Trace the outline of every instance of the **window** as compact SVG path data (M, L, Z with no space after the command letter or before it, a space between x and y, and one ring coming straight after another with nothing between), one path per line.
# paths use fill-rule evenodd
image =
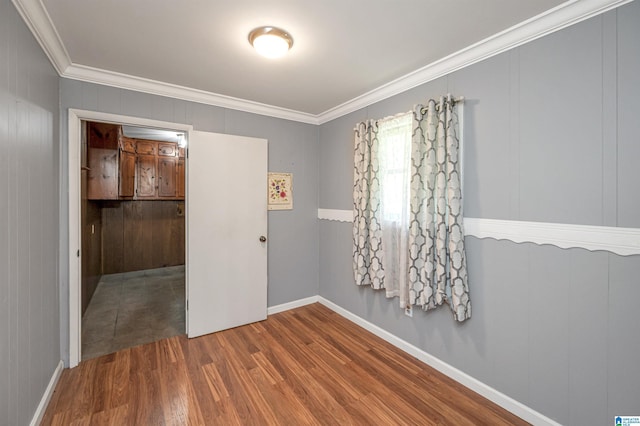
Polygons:
M457 321L464 321L471 316L464 246L461 176L461 161L458 118L453 98L449 94L438 101L430 99L426 105L415 105L412 112L381 120L366 120L355 127L354 175L353 266L356 285L368 285L377 290L385 290L387 297L399 297L401 307L417 305L425 311L446 303L450 306Z
M384 221L399 224L405 223L408 215L409 199L409 175L412 127L412 117L410 112L381 121L379 125L378 134L380 174L382 217Z

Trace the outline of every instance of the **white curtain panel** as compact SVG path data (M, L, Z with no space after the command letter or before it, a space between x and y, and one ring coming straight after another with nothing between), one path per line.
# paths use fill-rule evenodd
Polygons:
M407 277L409 176L406 172L410 156L411 124L411 114L408 113L386 119L359 123L355 131L354 158L354 194L353 261L355 281L359 285L368 285L377 290L384 289L387 297L399 297L401 307L406 306L408 299Z
M411 148L411 129L412 117L410 112L378 121L378 144L380 175L380 189L382 225L382 245L385 275L385 288L387 297L398 297L400 306L405 307L408 302L407 270L408 262L409 190L409 175L406 170L410 160Z
M411 160L411 178L408 281L410 303L428 310L447 302L450 306L457 321L463 321L471 317L471 311L464 245L464 238L458 128L458 117L451 97L443 97L437 102L431 99L425 106L417 105L412 113L414 118Z
M353 265L355 281L357 285L368 285L377 290L384 289L387 297L398 297L401 307L416 305L427 311L446 302L452 308L456 321L463 321L471 316L465 257L458 130L458 121L454 103L450 97L442 97L439 102L430 99L426 106L419 105L410 113L382 120L369 120L358 124L355 130L354 153L354 178Z

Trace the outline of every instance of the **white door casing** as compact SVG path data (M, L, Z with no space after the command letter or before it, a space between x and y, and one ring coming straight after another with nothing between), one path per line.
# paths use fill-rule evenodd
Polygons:
M80 120L99 121L175 130L190 133L190 141L196 141L196 151L198 140L208 140L207 134L200 132L193 132L190 125L85 110L69 109L68 114L69 143L67 160L69 165L63 173L67 173L69 190L68 205L68 219L61 217L61 221L68 220L68 240L61 239L61 251L68 253L68 257L61 256L61 263L66 263L65 267L61 265L61 280L64 280L64 272L68 267L69 279L69 309L68 313L69 327L69 367L77 366L81 358L81 353L80 267L81 263L80 200L80 155L81 137ZM248 312L247 316L251 317L247 322L257 321L266 318L266 252L266 244L261 246L260 257L252 262L245 262L244 269L260 267L263 284L258 286L259 290L251 293L262 301L253 311L249 309L250 305L248 298L236 292L226 305L231 313ZM264 223L259 236L250 239L252 243L258 241L260 235L267 235L266 216L267 141L250 138L241 138L225 135L213 135L222 149L221 140L247 140L262 141L263 148L257 150L263 160L260 164L262 183L255 186L256 190L256 199L262 199L263 206L258 209L263 212ZM197 189L197 182L213 179L212 167L203 168L206 176L201 179L197 170L191 170L188 158L186 170L188 180L191 175L191 184ZM210 166L217 162L230 168L231 159L224 156L232 153L222 151L218 153L209 153ZM235 224L246 213L235 209L231 216ZM225 179L225 184L231 190L233 185L230 172ZM219 199L218 205L229 205L233 204ZM195 211L188 207L187 216L187 229L189 229L189 211ZM187 332L192 337L196 336L196 330ZM197 280L192 288L198 294ZM190 248L187 234L187 257ZM236 311L229 308L234 305L238 305ZM196 325L200 318L191 321ZM239 303L235 296L242 298ZM187 276L190 269L187 265ZM210 185L222 186L218 183ZM189 203L189 194L186 201ZM187 321L190 316L187 312Z
M267 236L267 140L247 137L191 131L189 135L187 166L187 296L188 300L187 321L187 333L190 338L266 319L267 313L267 242L261 242L259 238Z
M62 283L67 280L66 274L68 270L68 333L69 367L73 368L78 365L81 359L81 240L80 203L81 195L80 186L81 160L80 156L82 139L81 134L81 120L109 122L121 124L187 132L194 128L190 125L93 111L74 109L68 109L68 140L67 167L61 166L61 183L68 179L68 216L61 214L60 218L62 230L64 229L63 222L67 220L68 230L67 239L60 238L60 253L67 253L67 256L60 256L60 279Z

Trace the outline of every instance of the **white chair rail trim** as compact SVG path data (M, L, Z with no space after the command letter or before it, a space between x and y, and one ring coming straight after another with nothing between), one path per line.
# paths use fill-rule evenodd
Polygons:
M538 222L488 219L478 218L464 218L465 236L473 236L479 238L492 238L498 240L507 240L519 243L529 242L537 244L550 244L564 249L573 248L581 248L593 251L600 250L608 251L623 256L640 254L640 228L629 228ZM318 218L321 219L345 222L352 222L353 212L349 210L318 209Z
M324 209L318 209L318 218L320 219L337 221L344 222L353 222L353 210L346 210Z

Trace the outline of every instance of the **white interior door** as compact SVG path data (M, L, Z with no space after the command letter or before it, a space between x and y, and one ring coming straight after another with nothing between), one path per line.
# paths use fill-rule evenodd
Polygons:
M187 252L186 272L188 305L187 314L187 333L190 338L266 319L267 313L267 243L259 240L267 235L267 203L266 196L267 174L267 140L254 138L192 131L189 135L187 166Z

